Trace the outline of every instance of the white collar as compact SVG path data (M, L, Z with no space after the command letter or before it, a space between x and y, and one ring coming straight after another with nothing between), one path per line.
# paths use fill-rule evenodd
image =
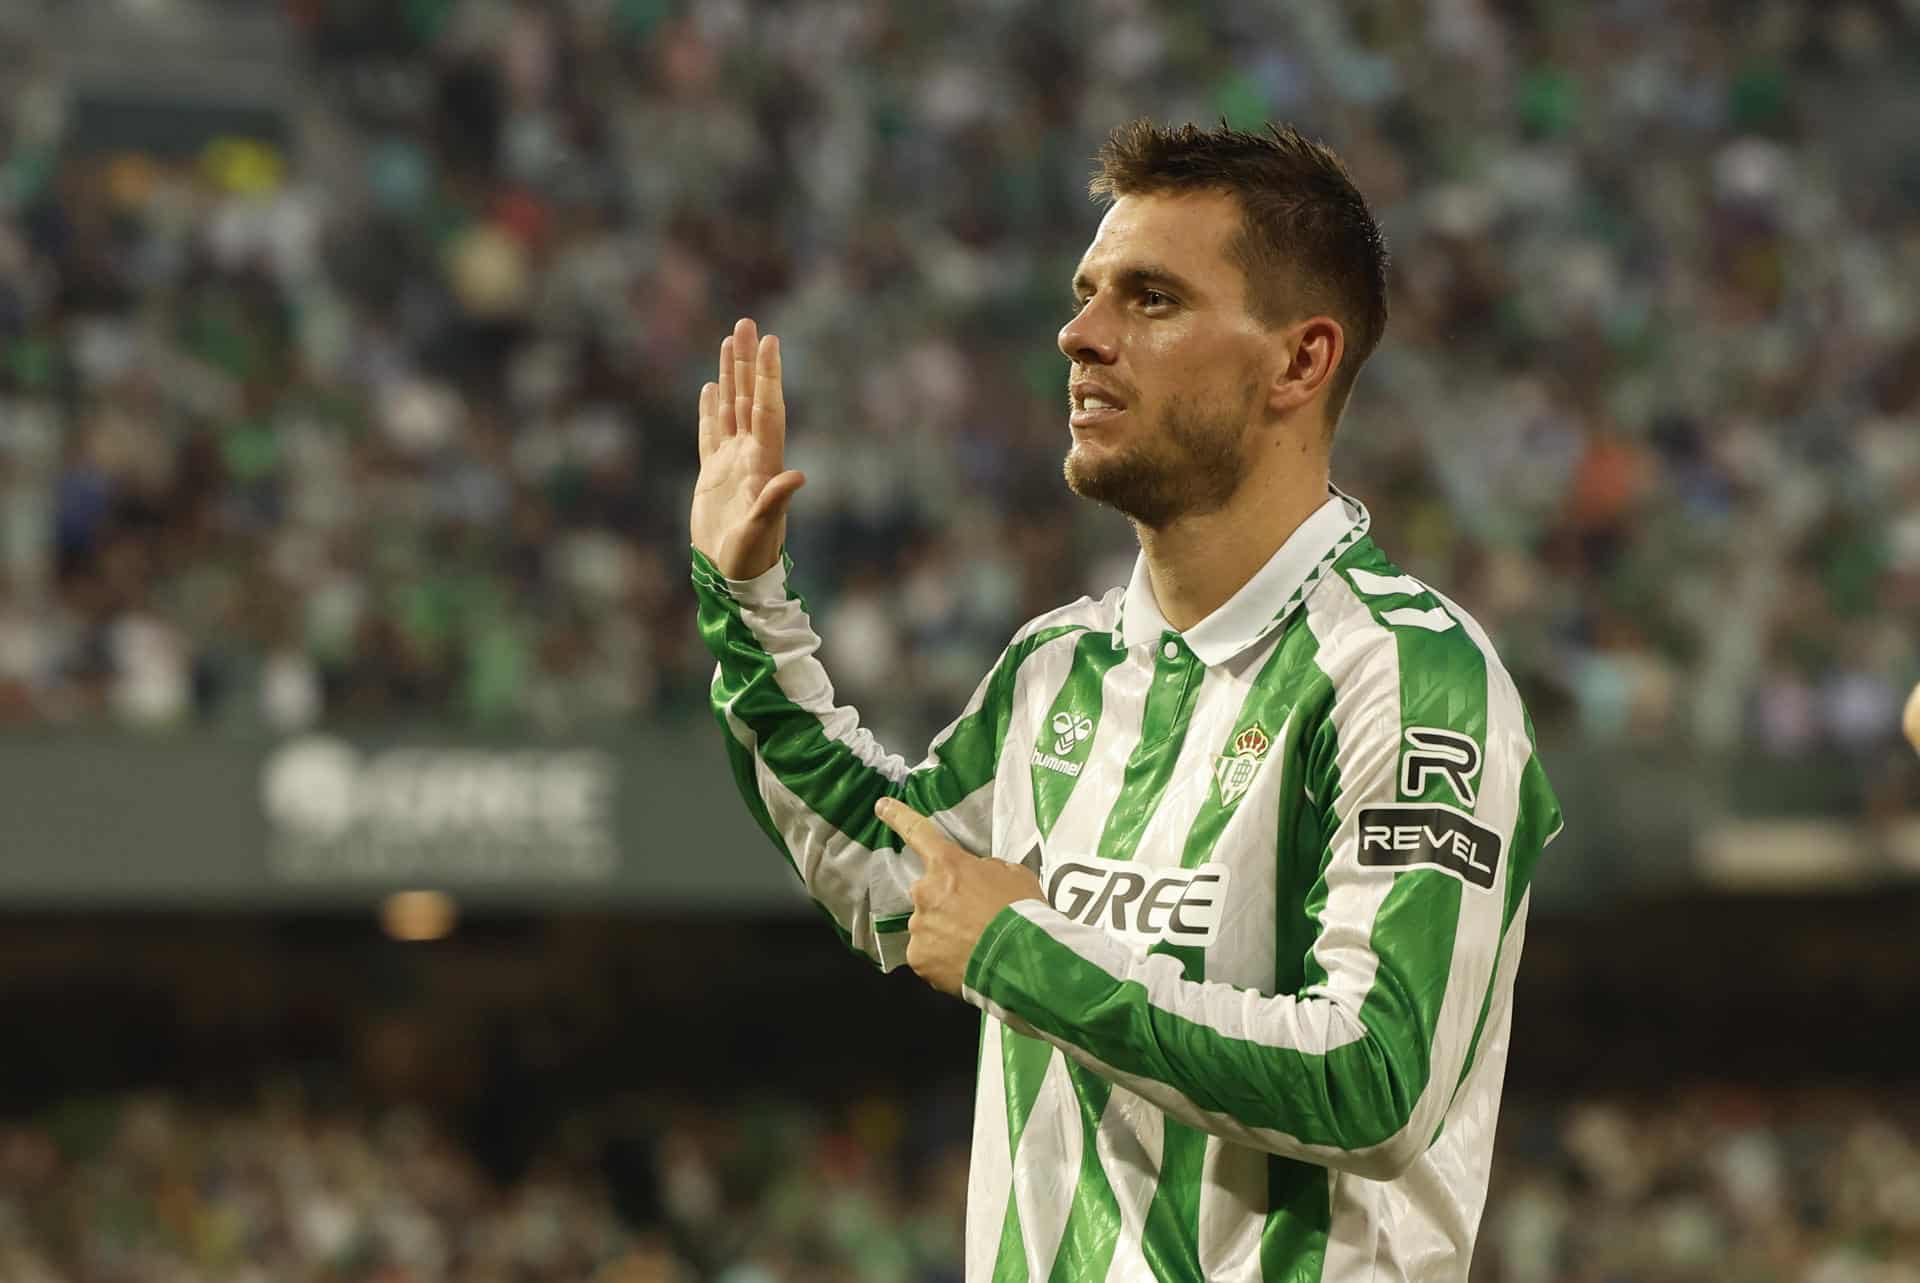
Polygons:
M1329 485L1330 497L1295 529L1272 556L1228 601L1180 635L1200 662L1211 667L1226 662L1281 625L1319 581L1328 565L1370 529L1370 514L1360 502ZM1172 629L1155 601L1144 553L1140 554L1123 598L1116 643L1122 647L1156 644Z

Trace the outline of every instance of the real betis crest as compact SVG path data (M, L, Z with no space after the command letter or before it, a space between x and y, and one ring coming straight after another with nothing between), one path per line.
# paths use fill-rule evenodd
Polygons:
M1255 722L1241 731L1232 742L1233 753L1217 755L1215 771L1222 806L1232 806L1248 789L1273 740L1259 723Z

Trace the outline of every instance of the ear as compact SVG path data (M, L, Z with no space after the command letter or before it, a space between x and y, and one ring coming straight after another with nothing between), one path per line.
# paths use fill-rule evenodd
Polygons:
M1268 390L1268 407L1278 414L1290 415L1322 397L1344 355L1344 333L1338 321L1327 315L1317 315L1283 328L1277 336L1285 363L1275 375Z

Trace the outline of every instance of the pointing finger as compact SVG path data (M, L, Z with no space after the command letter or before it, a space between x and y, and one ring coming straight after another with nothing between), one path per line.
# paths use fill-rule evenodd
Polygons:
M908 847L930 860L938 856L949 854L953 845L929 818L896 799L883 798L875 803L875 814L906 842Z

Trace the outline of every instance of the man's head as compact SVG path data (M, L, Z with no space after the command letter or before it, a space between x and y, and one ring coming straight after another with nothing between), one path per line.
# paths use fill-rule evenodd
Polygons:
M1270 127L1265 135L1220 128L1162 130L1138 120L1115 131L1101 150L1090 194L1112 202L1073 282L1076 313L1060 332L1059 345L1072 363L1073 446L1066 461L1066 478L1076 493L1110 504L1147 526L1217 509L1229 500L1265 451L1288 448L1323 461L1358 368L1378 343L1386 321L1385 252L1377 226L1338 158L1290 128ZM1122 406L1118 413L1085 410L1088 394Z

